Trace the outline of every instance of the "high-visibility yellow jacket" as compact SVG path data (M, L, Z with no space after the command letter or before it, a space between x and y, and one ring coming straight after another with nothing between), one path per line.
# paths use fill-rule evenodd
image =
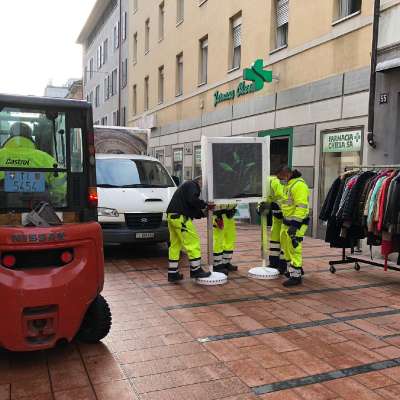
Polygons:
M279 205L284 199L285 195L284 190L284 186L279 179L275 176L269 176L267 185L268 189L269 187L268 194L266 201L268 203L275 203Z
M34 142L27 138L19 136L15 136L8 140L0 151L0 167L28 169L33 168L49 168L53 169L57 167L57 161L47 153L36 149ZM66 174L62 173L55 174L53 173L46 173L45 177L50 193L57 197L57 202L65 200L66 188ZM4 180L5 172L0 170L0 181Z
M286 225L287 224L294 225L300 227L304 222L307 218L309 214L309 189L306 183L303 178L299 177L294 178L289 180L288 184L284 187L285 197L284 201L281 204L281 208Z

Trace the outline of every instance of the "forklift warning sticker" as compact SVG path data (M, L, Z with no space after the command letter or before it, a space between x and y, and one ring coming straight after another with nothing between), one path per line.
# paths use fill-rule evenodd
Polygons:
M41 193L45 192L45 180L44 173L36 172L6 172L5 177L5 192L12 193Z

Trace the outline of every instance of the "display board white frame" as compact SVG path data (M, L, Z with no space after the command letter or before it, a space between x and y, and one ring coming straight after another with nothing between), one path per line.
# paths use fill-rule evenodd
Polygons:
M260 138L256 137L210 137L202 136L201 143L203 188L202 189L203 195L209 203L220 204L258 203L267 196L267 179L270 174L270 137L264 137ZM234 198L229 199L221 198L215 198L214 193L213 159L212 145L216 143L229 144L238 143L249 144L260 143L262 146L262 197L256 197Z

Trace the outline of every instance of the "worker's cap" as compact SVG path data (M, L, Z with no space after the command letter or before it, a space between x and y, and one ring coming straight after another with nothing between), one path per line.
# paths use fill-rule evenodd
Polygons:
M18 136L25 137L31 139L32 139L32 130L28 124L19 122L16 122L11 126L10 131L10 136L13 137Z

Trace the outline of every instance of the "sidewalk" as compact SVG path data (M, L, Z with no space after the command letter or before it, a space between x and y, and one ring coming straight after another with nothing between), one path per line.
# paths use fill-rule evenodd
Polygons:
M247 278L248 268L260 265L259 227L240 225L238 237L238 250L233 258L240 271L230 274L228 285L212 287L199 286L189 279L175 286L166 282L167 258L166 248L147 246L106 249L106 281L104 293L113 310L113 326L111 334L99 345L72 344L65 348L32 354L0 354L0 400L18 399L49 400L115 399L172 400L253 400L260 399L312 400L359 400L398 399L400 395L400 274L364 265L359 273L350 265L340 266L335 276L329 272L328 260L340 258L340 251L330 248L321 241L307 238L304 243L304 285L285 290L281 279L269 281L255 281ZM185 265L183 272L187 278L190 272ZM199 227L204 238L205 227L203 223ZM206 261L206 243L204 239L203 252Z

